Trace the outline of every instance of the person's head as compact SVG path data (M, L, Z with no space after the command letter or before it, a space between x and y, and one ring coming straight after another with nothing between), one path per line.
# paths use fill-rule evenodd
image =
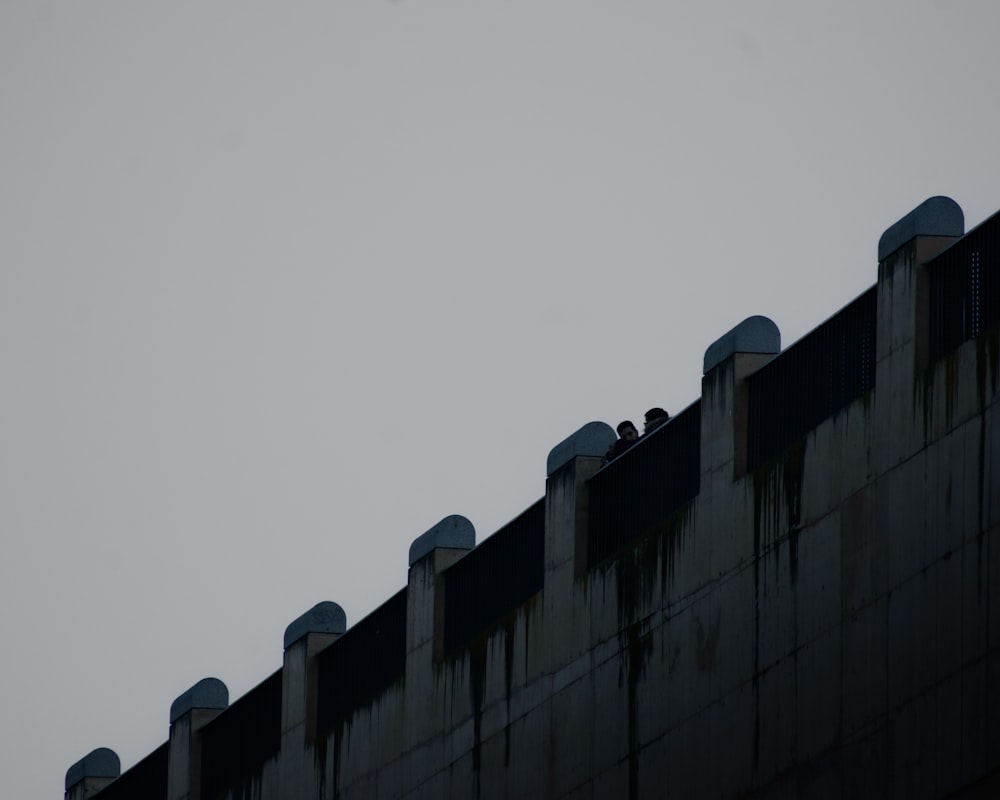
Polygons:
M634 424L629 420L624 420L618 424L616 429L620 438L627 441L633 441L638 438L638 431Z
M669 420L669 415L663 408L655 407L648 410L645 415L644 426L644 433L648 433Z

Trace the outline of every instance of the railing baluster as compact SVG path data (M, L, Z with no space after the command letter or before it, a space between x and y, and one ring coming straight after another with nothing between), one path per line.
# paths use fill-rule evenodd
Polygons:
M544 579L544 497L444 571L445 589L445 614L444 651L449 652L463 645L481 631L489 627L540 590Z
M335 723L374 699L403 674L405 667L406 635L406 604L407 590L404 588L362 620L347 630L345 634L319 654L318 729L322 733L330 730Z
M749 414L748 469L753 470L786 448L825 419L851 403L874 386L874 344L876 317L877 287L873 286L835 316L801 339L749 377Z
M601 469L588 483L590 507L587 560L589 569L614 554L626 544L653 528L698 494L700 482L701 405L698 401L642 439L625 453Z
M1000 212L958 240L928 263L930 294L929 350L932 363L951 352L964 342L980 335L1000 322Z

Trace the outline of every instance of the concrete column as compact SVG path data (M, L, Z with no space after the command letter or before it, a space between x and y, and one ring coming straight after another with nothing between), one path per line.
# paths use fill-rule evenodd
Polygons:
M451 514L413 541L410 548L407 597L406 662L406 683L408 702L406 714L406 741L413 743L421 742L434 732L440 733L443 720L441 709L433 707L434 699L432 670L434 658L440 658L443 649L444 607L444 583L440 573L475 547L475 530L468 518Z
M604 422L589 422L553 448L548 455L545 506L545 567L543 600L544 652L540 654L544 671L553 672L572 658L572 641L587 643L588 636L574 636L574 580L585 573L587 568L589 503L587 481L600 467L602 457L617 437L613 429ZM589 622L581 619L580 624L589 626Z
M84 800L93 796L120 776L120 760L115 752L107 748L99 748L92 751L68 769L65 778L65 800Z
M900 411L914 408L916 374L928 365L928 280L926 263L964 233L964 215L957 203L946 197L931 197L885 231L878 244L878 309L876 341L876 424L872 457L876 475L905 460L923 445L922 430L917 430L918 416Z
M280 786L290 796L304 797L309 795L310 782L313 772L307 759L307 750L313 743L316 733L318 701L318 654L346 632L346 615L339 605L329 600L318 604L289 624L284 633L284 658L282 676L282 720L280 766Z
M215 678L204 678L178 697L171 706L168 769L168 800L200 800L201 780L201 750L200 729L228 707L229 701L228 689L223 682Z
M734 492L734 481L744 477L747 470L749 399L747 377L774 357L781 349L780 332L774 322L763 316L753 316L741 322L707 348L703 363L701 414L701 467L699 507L710 512L699 516L698 536L692 544L693 564L682 580L689 590L701 586L733 568L739 561L753 554L753 539L743 533L744 529L739 522L749 511L738 504L737 497L746 502L753 496Z
M703 364L702 395L702 487L706 484L704 477L710 477L717 472L724 474L729 481L745 475L747 466L748 396L746 378L779 353L781 348L780 332L774 321L762 316L751 316L730 330L706 349Z

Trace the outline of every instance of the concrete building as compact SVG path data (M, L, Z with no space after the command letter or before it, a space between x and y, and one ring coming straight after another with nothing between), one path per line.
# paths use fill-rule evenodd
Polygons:
M451 516L412 542L408 585L350 629L336 603L320 603L285 630L283 667L231 705L224 683L208 677L177 699L170 710L170 740L119 777L118 756L106 749L94 751L66 772L66 798L151 800L421 798L1000 797L1000 419L997 396L1000 343L1000 213L967 234L961 209L950 199L935 196L888 229L878 244L878 283L783 353L776 325L764 317L750 317L706 349L701 397L616 460L599 466L615 432L594 421L551 449L544 497L476 547L471 522Z

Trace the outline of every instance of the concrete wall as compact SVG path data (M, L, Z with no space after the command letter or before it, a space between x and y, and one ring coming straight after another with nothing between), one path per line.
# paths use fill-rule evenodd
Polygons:
M969 342L935 364L926 364L926 262L953 238L918 235L884 257L879 266L876 386L764 466L745 473L746 379L771 356L734 351L703 377L701 483L697 497L613 559L589 570L586 563L588 480L600 468L601 432L567 449L546 480L545 588L492 629L455 653L441 653L442 570L466 553L461 547L435 546L409 569L406 673L379 697L325 733L316 731L311 662L337 636L327 629L308 633L285 649L281 750L246 781L247 795L260 798L414 798L905 797L1000 797L1000 477L997 331ZM175 749L195 764L197 711L186 712ZM200 798L198 786L185 786L172 767L170 798Z

